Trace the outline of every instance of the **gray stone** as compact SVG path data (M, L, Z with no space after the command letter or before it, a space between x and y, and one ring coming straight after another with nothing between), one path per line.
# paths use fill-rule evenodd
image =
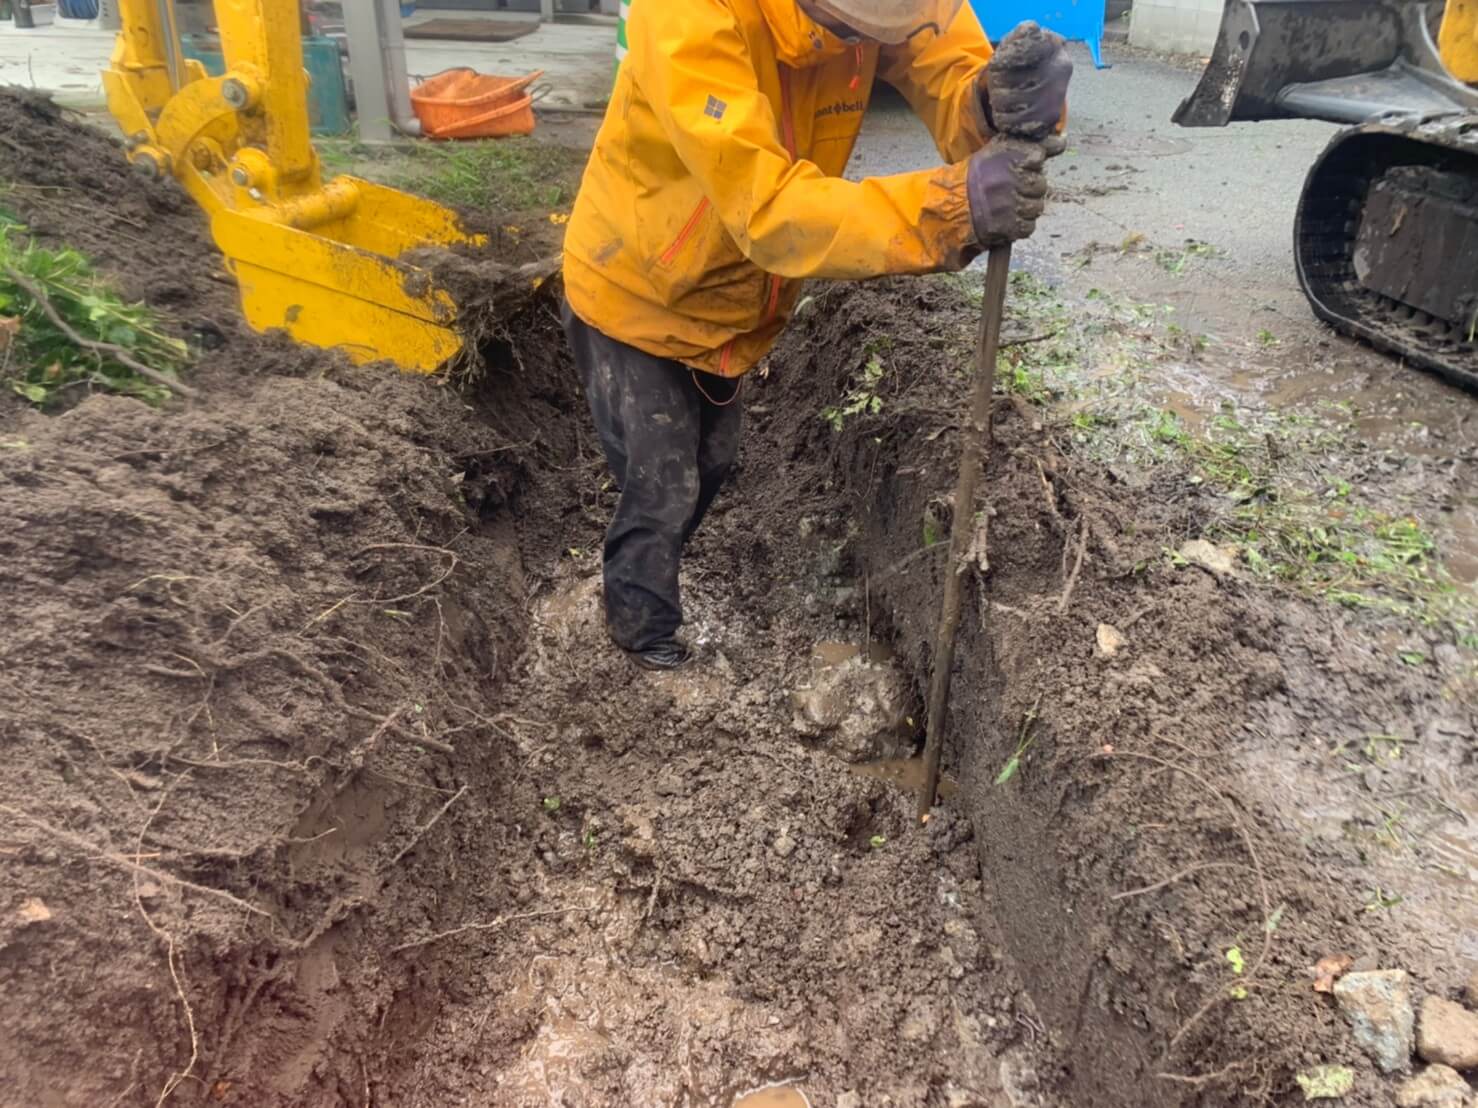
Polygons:
M814 656L809 684L792 692L793 728L802 735L824 741L829 751L851 763L905 757L912 748L912 730L907 723L907 713L911 703L912 687L895 664L870 661L858 652L837 662Z
M1424 1061L1444 1064L1458 1070L1478 1069L1478 1015L1453 1002L1437 996L1428 995L1423 1001L1417 1042L1418 1052Z
M1478 1010L1478 968L1469 974L1464 986L1464 1000L1470 1008Z
M946 1108L991 1108L989 1100L981 1094L971 1089L958 1087L951 1084L945 1087L944 1091Z
M776 854L783 858L788 858L796 849L798 843L786 832L782 832L773 842L772 848Z
M860 1094L855 1091L847 1091L838 1095L836 1103L836 1108L862 1108L862 1102Z
M1006 1103L1013 1108L1040 1108L1043 1099L1039 1096L1040 1080L1026 1047L1019 1046L1008 1050L1002 1055L999 1065L999 1079Z
M1471 1108L1472 1089L1457 1071L1446 1065L1436 1064L1430 1066L1419 1075L1403 1083L1397 1090L1395 1101L1398 1108Z
M1347 973L1334 986L1334 995L1356 1041L1384 1073L1404 1072L1409 1069L1414 1042L1414 1015L1407 973L1398 970Z

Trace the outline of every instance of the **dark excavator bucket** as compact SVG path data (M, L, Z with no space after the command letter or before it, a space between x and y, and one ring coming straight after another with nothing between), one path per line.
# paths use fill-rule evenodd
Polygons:
M1430 5L1416 0L1228 0L1214 54L1195 92L1181 104L1173 118L1182 126L1223 126L1230 122L1285 118L1308 118L1357 125L1392 112L1411 114L1478 110L1478 92L1451 78L1444 69L1433 36Z

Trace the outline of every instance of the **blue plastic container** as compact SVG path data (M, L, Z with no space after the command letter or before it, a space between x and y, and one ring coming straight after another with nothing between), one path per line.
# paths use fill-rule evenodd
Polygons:
M991 42L997 42L1019 23L1031 20L1072 40L1086 43L1097 68L1107 68L1101 52L1105 15L1105 0L969 0Z
M321 36L305 36L302 41L305 67L310 77L309 104L310 128L315 135L340 135L348 133L352 127L338 46L334 39ZM226 71L218 37L210 34L186 34L181 36L181 49L184 57L201 62L210 76L219 76Z

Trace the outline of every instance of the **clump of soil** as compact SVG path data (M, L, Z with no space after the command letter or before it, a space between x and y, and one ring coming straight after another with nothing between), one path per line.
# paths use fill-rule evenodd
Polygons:
M814 684L818 642L891 643L889 695L915 726L947 544L923 546L924 521L946 533L973 312L951 281L900 281L817 291L785 341L745 389L751 427L740 468L684 563L690 628L701 663L685 675L639 676L603 636L598 548L614 495L566 360L549 281L500 318L475 395L250 334L228 318L194 376L202 399L164 410L97 395L59 416L0 410L1 741L3 745L0 952L11 999L0 1019L0 1074L14 1103L439 1104L726 1104L773 1080L795 1083L816 1103L1095 1105L1293 1103L1295 1070L1325 1059L1357 1066L1357 1106L1390 1099L1304 970L1329 952L1408 969L1431 991L1454 979L1464 921L1410 853L1361 862L1367 800L1413 797L1408 819L1441 819L1442 777L1472 759L1473 702L1448 670L1414 673L1324 611L1158 558L1212 511L1181 484L1127 490L1076 461L1034 412L1003 403L987 490L992 567L971 581L948 734L960 795L920 830L906 792L844 766L830 746L846 725L797 728L797 693ZM184 198L60 180L20 215L120 266L94 225L109 203L150 205L151 257L200 268L170 301L140 284L180 325L226 308ZM36 126L60 163L119 154L29 98L0 97L0 152ZM1374 731L1410 737L1417 756L1344 779L1328 743ZM833 429L820 418L873 356L885 362L881 409ZM1367 912L1368 881L1396 887L1403 906ZM1315 803L1349 816L1311 826L1299 809ZM1100 622L1121 632L1112 656L1096 646Z

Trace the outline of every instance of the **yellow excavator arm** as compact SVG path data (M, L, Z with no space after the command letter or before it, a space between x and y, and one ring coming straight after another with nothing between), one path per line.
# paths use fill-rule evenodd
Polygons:
M224 75L211 78L197 62L182 57L171 0L120 0L121 28L104 82L110 111L123 129L130 161L149 176L175 176L210 218L213 237L240 285L244 315L257 330L283 328L302 342L342 349L357 362L388 358L411 370L431 372L461 349L454 304L424 271L398 259L408 251L425 246L479 243L452 211L433 202L346 175L324 183L309 129L308 94L296 0L214 0L225 65Z
M1478 84L1478 0L1448 0L1445 6L1438 44L1444 66L1454 77L1468 84Z

